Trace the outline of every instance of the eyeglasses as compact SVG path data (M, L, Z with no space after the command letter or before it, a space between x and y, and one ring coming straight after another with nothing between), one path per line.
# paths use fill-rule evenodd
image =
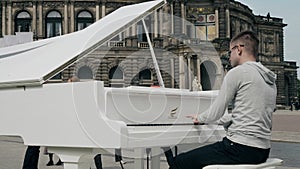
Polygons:
M227 52L228 58L231 56L232 50L233 50L238 47L244 47L244 45L243 44L239 44L234 46Z

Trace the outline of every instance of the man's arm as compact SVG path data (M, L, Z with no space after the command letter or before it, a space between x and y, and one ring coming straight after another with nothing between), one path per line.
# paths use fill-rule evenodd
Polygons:
M205 123L214 122L218 120L224 115L225 111L229 104L233 99L238 89L239 83L239 73L236 69L232 69L232 70L228 72L223 81L221 88L217 97L213 103L205 112L199 113L198 114L198 118L200 123Z

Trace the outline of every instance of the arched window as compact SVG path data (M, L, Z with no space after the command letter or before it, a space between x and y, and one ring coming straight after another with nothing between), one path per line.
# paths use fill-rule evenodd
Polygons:
M93 79L93 73L91 69L87 66L85 66L81 67L78 71L78 78L81 79Z
M153 85L152 76L151 70L149 69L145 69L141 71L133 77L130 84L134 86L146 86L151 87L149 86Z
M152 79L151 76L151 71L148 69L146 69L139 72L139 79L142 80L151 80Z
M109 72L109 79L123 79L123 72L120 67L116 66L115 66L111 68Z
M23 11L19 12L16 16L15 21L15 32L31 32L31 27L32 19L30 15L27 11Z
M62 35L62 17L60 13L56 11L52 11L48 13L46 19L46 37L48 38Z
M124 87L124 82L123 73L122 69L118 66L115 66L111 68L109 72L109 79L110 83L109 86L112 87L117 87L119 88Z
M88 11L82 11L78 13L77 18L77 31L80 30L81 30L87 27L93 23L94 21L92 14Z

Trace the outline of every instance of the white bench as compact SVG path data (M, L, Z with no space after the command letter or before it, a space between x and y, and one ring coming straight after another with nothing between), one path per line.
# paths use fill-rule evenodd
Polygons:
M270 158L264 163L259 164L255 165L251 164L247 164L229 165L210 165L203 168L204 169L275 169L275 166L279 166L282 165L283 161L283 160L276 158Z

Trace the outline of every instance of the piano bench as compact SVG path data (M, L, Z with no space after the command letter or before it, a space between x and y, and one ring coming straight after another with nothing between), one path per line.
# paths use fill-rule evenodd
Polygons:
M275 166L279 166L282 165L283 160L276 158L270 158L264 163L263 163L255 165L246 164L228 165L210 165L203 168L204 169L275 169Z

